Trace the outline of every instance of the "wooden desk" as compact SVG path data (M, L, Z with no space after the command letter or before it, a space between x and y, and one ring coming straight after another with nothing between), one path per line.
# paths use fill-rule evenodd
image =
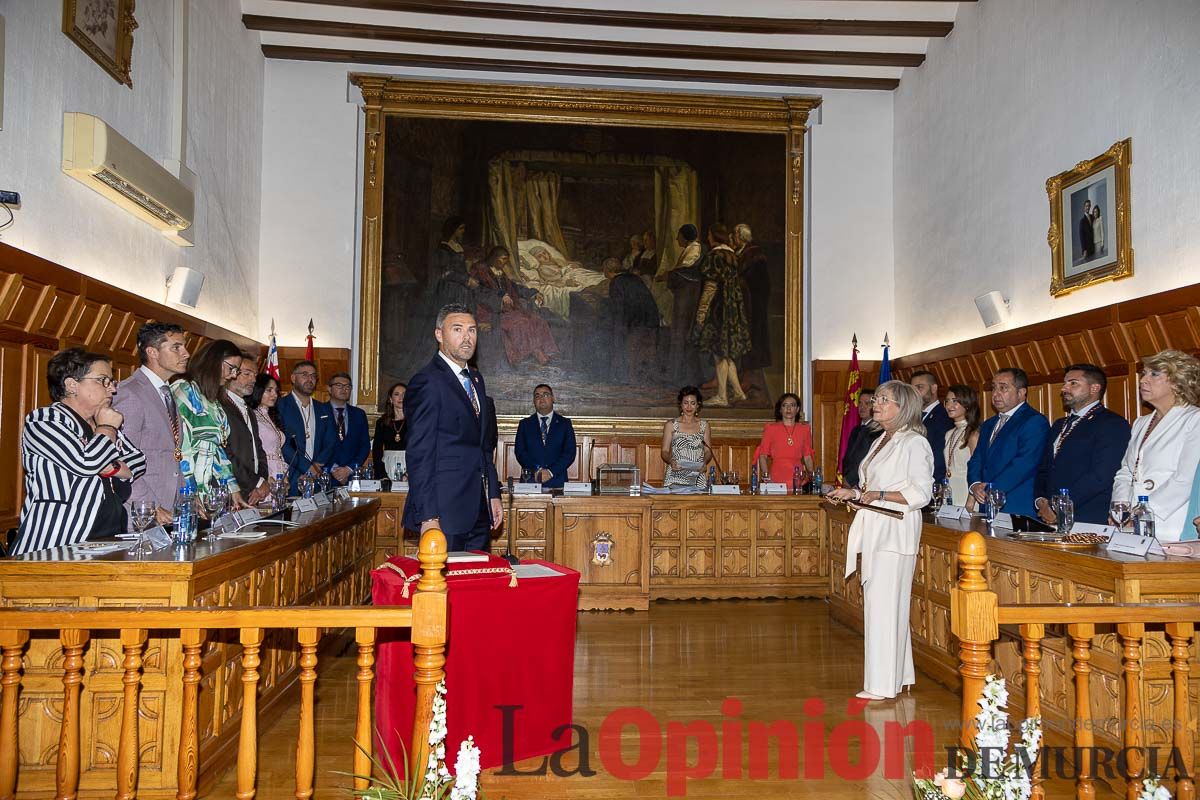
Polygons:
M515 496L511 517L516 530L516 549L521 558L541 558L581 571L580 609L646 609L652 599L795 597L825 597L829 590L827 541L820 520L820 498L811 496L681 495L567 497ZM380 500L376 561L381 562L393 554L413 555L416 551L416 534L401 527L404 493L372 493ZM603 531L615 538L613 566L592 565L594 539ZM493 550L503 551L504 535L493 543Z
M925 518L911 601L911 625L915 663L923 672L952 689L959 688L958 642L950 633L949 589L957 581L957 543L964 532L974 529L987 536L989 589L997 593L1000 605L1089 603L1200 602L1200 561L1180 558L1113 554L1102 548L1069 549L1018 541L1002 533L990 536L983 520L956 521ZM1093 642L1091 685L1098 745L1121 748L1121 647L1111 626L1100 626ZM1170 748L1173 693L1170 672L1170 647L1160 631L1148 631L1143 646L1143 707L1146 745ZM1060 626L1047 626L1041 665L1041 704L1049 733L1057 733L1061 741L1075 717L1071 646ZM862 632L862 592L857 573L848 581L844 579L845 549L852 514L841 507L826 505L823 510L828 528L831 614L852 629ZM1011 697L1010 708L1023 709L1025 695L1018 632L1004 627L995 648L993 671L1006 677ZM1193 695L1200 689L1200 681L1193 679Z
M353 605L369 598L377 501L360 499L299 517L304 524L252 542L202 540L186 548L166 548L140 561L120 554L86 555L63 548L0 561L0 603L7 607L129 607ZM145 655L141 711L141 797L174 797L181 711L182 671L180 640L151 633ZM34 638L25 653L20 716L20 796L50 796L54 793L59 710L63 699L61 651L57 637ZM122 687L122 650L117 637L92 637L85 650L81 709L82 797L111 797L114 785ZM200 689L201 794L236 756L241 700L240 646L230 632L212 631L205 642ZM260 727L288 705L281 700L299 675L293 632L268 631L261 651Z

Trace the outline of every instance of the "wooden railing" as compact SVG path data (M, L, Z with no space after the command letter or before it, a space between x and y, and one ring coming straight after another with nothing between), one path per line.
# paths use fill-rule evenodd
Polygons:
M978 532L968 532L959 541L958 558L960 570L957 586L951 591L951 630L960 641L960 674L962 678L961 745L973 748L977 704L993 662L992 644L1000 637L1000 625L1016 626L1020 637L1026 718L1041 716L1041 656L1047 626L1060 626L1070 640L1074 689L1074 768L1077 798L1094 799L1096 778L1095 724L1090 682L1093 642L1099 630L1114 630L1120 644L1121 742L1125 756L1125 796L1131 800L1138 799L1146 772L1144 657L1143 645L1148 635L1162 635L1169 644L1169 673L1173 704L1171 745L1178 752L1174 796L1183 800L1194 799L1195 723L1189 701L1190 652L1200 614L1200 603L1133 604L999 605L996 594L988 589L986 539ZM1034 763L1033 797L1043 798L1040 764Z
M16 794L19 776L18 714L23 654L33 632L56 632L61 643L64 686L56 774L56 798L76 798L80 773L80 701L84 652L93 631L119 631L123 655L123 694L116 771L116 799L131 800L137 796L139 769L138 708L143 658L149 631L178 632L183 652L183 702L177 775L177 800L195 799L199 769L199 695L202 645L208 633L237 629L242 648L241 669L243 696L237 758L237 799L249 800L255 796L257 773L257 695L261 647L266 629L295 629L300 663L299 731L295 769L296 797L302 800L313 795L316 739L314 704L318 644L323 630L352 629L357 647L357 707L353 775L370 776L373 742L372 703L376 633L379 628L411 628L417 698L409 769L420 769L428 754L428 734L436 686L444 677L446 630L445 536L435 529L422 535L419 558L423 572L410 608L387 607L195 608L115 609L72 608L0 610L0 800L11 800ZM355 777L355 789L369 788L367 777Z

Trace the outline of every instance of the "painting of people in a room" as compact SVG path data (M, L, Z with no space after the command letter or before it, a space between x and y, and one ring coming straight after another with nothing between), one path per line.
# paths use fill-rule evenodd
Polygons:
M441 305L460 302L473 310L480 329L476 358L501 413L525 413L531 386L550 382L576 415L629 416L671 412L680 385L702 386L706 409L759 417L782 387L785 190L776 135L395 117L387 118L379 357L381 386L405 380L430 358L433 320Z

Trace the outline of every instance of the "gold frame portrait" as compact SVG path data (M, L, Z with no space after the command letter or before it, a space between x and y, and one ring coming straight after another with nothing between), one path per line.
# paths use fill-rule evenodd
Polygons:
M131 65L132 61L133 33L138 26L134 16L135 0L113 0L116 7L116 30L115 56L111 56L100 47L93 37L76 25L77 12L80 5L86 4L89 0L63 0L63 16L62 27L63 33L75 43L118 82L132 89Z
M731 131L782 134L778 166L786 175L784 196L778 199L785 209L785 293L783 378L784 390L802 394L802 364L804 141L809 113L822 102L819 96L752 97L586 88L471 83L412 79L378 74L352 73L349 80L362 91L364 119L360 285L360 321L357 335L359 404L369 407L378 401L380 309L385 138L382 134L387 116L399 116ZM662 418L604 417L572 418L577 430L645 434L661 432ZM728 429L748 427L749 421L721 420ZM502 429L517 421L500 417ZM754 434L761 430L762 419L753 422Z
M1130 180L1130 166L1132 162L1132 141L1128 138L1115 143L1104 153L1092 159L1080 162L1073 168L1048 179L1046 185L1050 208L1051 220L1047 238L1052 253L1052 276L1049 292L1056 298L1101 282L1124 279L1132 276L1134 267L1131 237ZM1089 179L1097 176L1111 168L1114 176L1115 223L1112 227L1116 241L1111 260L1068 276L1067 262L1071 255L1067 243L1074 240L1064 225L1063 196Z

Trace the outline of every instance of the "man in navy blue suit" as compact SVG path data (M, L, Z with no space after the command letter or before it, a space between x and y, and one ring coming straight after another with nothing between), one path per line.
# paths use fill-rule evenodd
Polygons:
M1026 404L1028 375L1021 368L1009 367L998 370L993 377L992 404L997 413L982 424L978 444L968 463L968 481L970 492L976 503L985 503L985 486L989 483L1006 494L1006 503L1001 511L1033 517L1034 483L1049 432L1049 425L1045 417Z
M1130 425L1125 418L1107 409L1101 404L1107 387L1107 378L1100 368L1091 364L1076 364L1066 367L1061 395L1067 415L1055 422L1050 432L1036 480L1035 491L1035 508L1043 521L1054 525L1057 516L1049 506L1049 499L1058 494L1060 489L1067 489L1074 504L1075 521L1105 525L1108 519L1113 479L1119 468L1131 435Z
M534 480L549 488L558 488L564 485L569 468L576 458L576 437L570 420L554 411L554 396L552 387L546 384L539 384L534 390L533 398L535 413L519 422L515 440L515 455L522 468L534 472Z
M319 475L331 456L336 438L332 421L332 413L328 405L312 398L318 379L317 367L312 361L304 360L294 365L291 376L292 389L289 394L279 399L277 406L283 425L284 440L282 446L282 456L288 464L290 492L295 495L299 476L305 472Z
M345 485L355 470L359 468L370 454L371 442L366 413L361 409L349 403L352 386L351 376L345 372L339 372L331 376L327 384L330 396L330 405L335 431L335 443L328 463L333 480L340 485Z
M937 378L932 372L922 370L914 373L910 378L910 384L917 392L921 399L923 407L922 422L926 429L926 437L933 452L934 460L934 480L940 483L945 477L946 470L945 457L945 435L955 426L939 399L938 392L939 388Z
M404 527L422 532L437 527L445 533L449 551L489 550L491 531L499 527L502 517L498 477L491 451L489 401L481 374L467 365L476 350L478 328L472 312L464 305L454 303L443 306L437 316L434 334L440 348L429 363L410 379L403 401L408 431L406 461L410 483L403 516Z

